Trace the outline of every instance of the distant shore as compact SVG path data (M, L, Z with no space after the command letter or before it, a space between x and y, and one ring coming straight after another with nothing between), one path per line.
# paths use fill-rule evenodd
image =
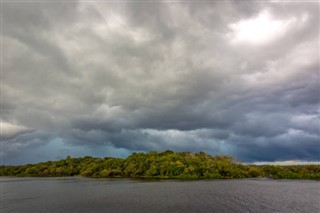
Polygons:
M132 178L155 179L172 179L189 180L212 179L227 179L250 178L294 179L309 179L320 180L320 165L307 165L285 166L263 165L259 166L255 165L242 164L231 156L220 155L212 156L204 152L195 153L189 152L175 152L168 150L164 152L134 153L127 158L96 158L87 156L80 158L73 158L69 156L65 159L57 161L52 161L16 166L0 166L0 176L27 177L59 177L78 176L100 178L106 177L109 178Z

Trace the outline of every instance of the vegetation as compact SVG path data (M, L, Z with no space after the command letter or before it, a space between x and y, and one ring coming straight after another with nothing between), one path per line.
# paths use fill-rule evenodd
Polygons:
M123 177L166 178L195 179L211 179L234 178L247 178L264 177L280 179L320 179L320 165L294 166L261 166L245 165L241 164L236 160L229 156L212 156L202 152L198 153L184 152L178 153L168 150L164 152L134 153L126 159L116 158L95 158L91 157L75 158L68 157L64 160L43 162L34 165L30 164L19 166L0 166L0 176L20 176L43 177L73 176L77 175L89 177Z

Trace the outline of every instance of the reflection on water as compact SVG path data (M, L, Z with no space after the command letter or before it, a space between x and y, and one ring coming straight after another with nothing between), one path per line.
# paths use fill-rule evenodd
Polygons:
M77 177L57 178L13 178L1 177L1 212L28 212L32 213L41 212L119 212L291 212L297 212L320 213L320 182L312 181L275 180L261 179L231 180L218 180L210 181L206 180L194 181L150 180L128 179L93 179Z

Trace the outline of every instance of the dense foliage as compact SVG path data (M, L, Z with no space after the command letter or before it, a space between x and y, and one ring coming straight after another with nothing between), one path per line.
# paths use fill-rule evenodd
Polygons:
M89 177L141 177L164 178L199 179L243 178L260 177L295 179L320 179L320 165L294 166L261 166L245 165L241 164L230 156L211 156L203 152L197 153L186 152L176 153L169 150L164 152L134 153L126 159L116 158L95 158L91 157L75 158L68 157L64 160L43 162L34 165L30 164L19 166L0 166L0 176L23 176L46 177L69 176L79 175Z

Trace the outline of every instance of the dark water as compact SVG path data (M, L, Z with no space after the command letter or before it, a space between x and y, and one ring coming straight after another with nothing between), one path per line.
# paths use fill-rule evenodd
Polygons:
M184 212L255 212L286 212L291 213L295 212L316 213L320 213L320 182L310 181L272 180L262 179L203 181L147 181L124 179L97 179L81 178L77 177L73 178L7 178L1 177L1 213L14 212L33 213L42 212L46 213L59 212L140 212Z

